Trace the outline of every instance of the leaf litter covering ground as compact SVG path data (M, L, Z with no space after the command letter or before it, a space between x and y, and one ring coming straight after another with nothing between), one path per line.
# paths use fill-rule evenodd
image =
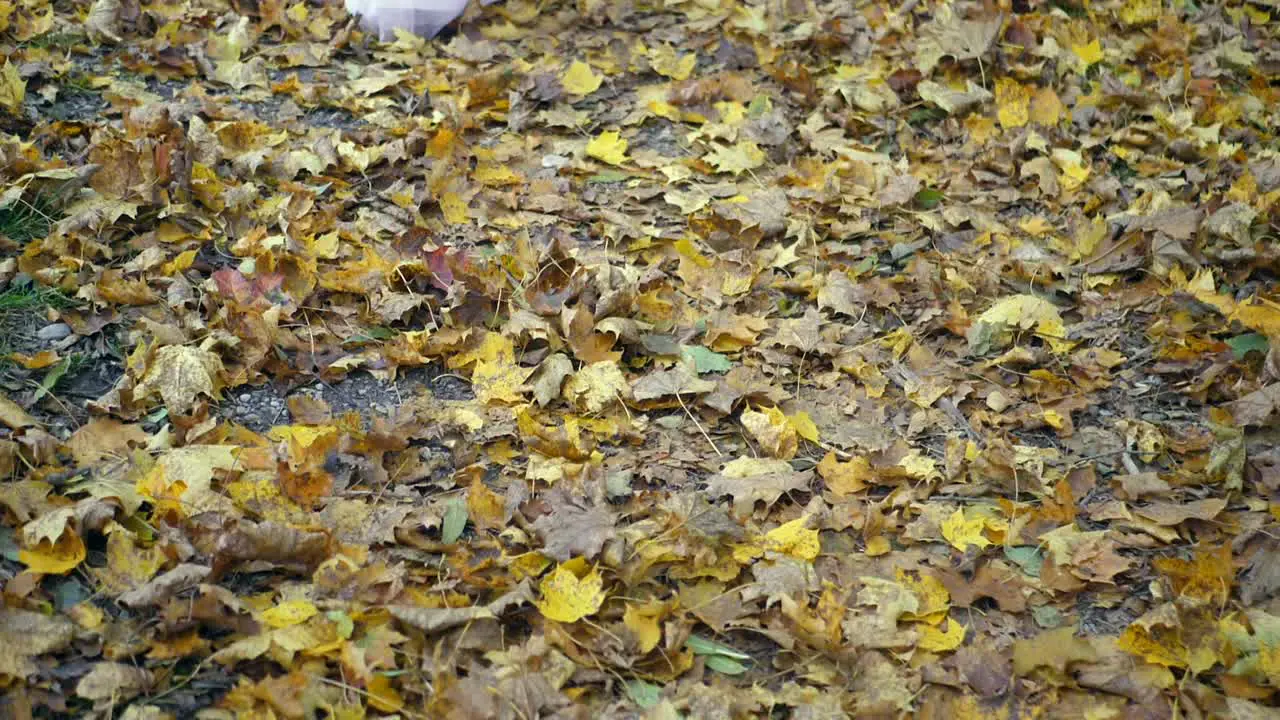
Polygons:
M507 3L469 14L453 39L376 44L361 36L341 7L309 4L0 0L4 280L29 302L27 343L7 349L0 447L4 608L0 612L0 672L10 716L456 718L1273 717L1280 680L1280 458L1274 421L1280 397L1276 136L1280 60L1275 3L887 3L722 1ZM61 384L88 367L115 369L87 402ZM404 380L422 372L450 382L448 394ZM227 405L268 397L251 423ZM384 388L376 403L350 387Z

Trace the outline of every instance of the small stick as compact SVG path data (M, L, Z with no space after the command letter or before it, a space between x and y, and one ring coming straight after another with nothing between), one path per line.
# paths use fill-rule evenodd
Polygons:
M681 397L678 391L675 396L680 405L687 415L693 422L704 438L716 453L718 457L723 457L723 454L716 445L705 429L695 416L691 412Z

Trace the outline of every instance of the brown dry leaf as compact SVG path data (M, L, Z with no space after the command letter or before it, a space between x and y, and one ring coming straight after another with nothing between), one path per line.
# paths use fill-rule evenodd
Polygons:
M541 552L560 563L579 556L592 561L607 542L615 536L615 515L605 507L587 505L583 501L573 498L564 489L556 488L547 498L552 511L532 522L532 527L545 542Z
M215 547L217 562L223 564L248 561L261 561L280 565L302 567L314 567L329 555L330 539L328 533L294 528L271 522L255 523L239 520L222 532L217 539Z
M730 461L715 475L708 480L707 493L713 497L732 495L735 512L740 515L749 513L756 501L762 501L768 506L776 502L785 493L807 490L813 475L812 471L795 472L787 462L775 459L765 460L743 457Z
M95 417L79 429L67 440L66 445L79 465L86 466L107 458L115 458L127 456L132 450L146 445L149 436L141 426L136 424L127 424L108 418Z
M153 578L148 582L119 596L120 601L127 606L135 608L161 605L173 594L187 588L194 587L206 579L212 571L210 567L196 564L184 563Z
M915 56L917 67L927 76L944 56L951 56L958 60L978 59L988 51L997 37L1004 20L1003 16L980 20L966 20L957 16L949 5L934 16L933 20L921 28Z
M1243 426L1257 426L1265 424L1280 408L1280 383L1261 388L1231 403L1229 408L1235 421Z
M392 615L403 622L426 633L436 633L477 621L496 617L492 611L485 607L441 608L428 608L395 605L387 609Z
M1209 521L1217 517L1226 507L1227 503L1226 499L1206 499L1197 501L1178 503L1158 501L1149 503L1141 507L1136 507L1131 510L1134 514L1148 519L1162 526L1176 526L1190 519Z
M39 423L24 410L6 396L0 395L0 421L11 429L18 430L29 427L38 427Z
M122 663L102 662L94 665L88 673L80 679L75 688L75 692L77 696L100 703L111 703L127 700L149 689L154 681L152 673L145 669Z
M0 674L11 678L24 679L37 671L35 659L47 653L60 651L71 643L75 630L70 620L60 616L50 616L40 613L4 606L0 611Z
M678 397L682 395L692 396L713 391L717 388L714 383L700 378L682 364L668 370L655 372L638 379L631 387L632 396L639 401L643 401Z

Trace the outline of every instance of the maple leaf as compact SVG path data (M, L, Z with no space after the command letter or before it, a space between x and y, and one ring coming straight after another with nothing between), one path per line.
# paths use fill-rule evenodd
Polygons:
M735 512L741 515L749 512L756 501L763 501L767 506L775 503L784 493L807 490L813 471L796 471L784 460L760 460L742 457L726 463L722 470L708 480L707 493L714 497L729 495L733 496Z
M941 526L943 537L957 549L963 552L968 550L971 545L980 549L987 547L990 543L983 534L986 524L985 519L979 516L967 517L962 509L957 509Z
M515 362L514 347L510 339L497 333L487 333L479 347L474 351L466 356L466 360L475 360L475 366L472 372L472 380L478 400L485 403L496 402L516 403L523 399L522 389L532 370L519 367Z
M628 161L626 153L628 145L628 140L621 138L619 131L605 131L588 142L586 150L588 156L609 164L619 166Z
M579 575L567 565L563 564L558 566L542 580L538 587L543 598L535 604L541 613L549 619L560 622L571 623L596 613L602 604L606 596L603 586L603 579L597 570L593 568Z
M551 513L535 520L532 526L544 540L542 553L555 560L565 562L577 555L590 560L598 555L605 543L615 536L614 525L616 516L606 508L586 505L572 498L564 490L556 489L549 498L552 508Z
M746 409L741 416L742 424L761 446L773 457L788 460L794 457L798 449L798 433L779 408L770 408L762 412Z
M968 335L971 350L980 354L990 348L1006 344L1011 340L1010 329L1033 330L1052 341L1065 337L1065 328L1058 310L1048 300L1032 295L1015 295L999 301L977 318Z
M652 373L637 380L631 387L632 394L636 400L643 401L683 395L694 395L710 392L716 389L715 383L699 378L684 365L678 365L671 369Z
M730 146L716 146L705 157L706 161L712 165L718 172L729 173L736 175L759 168L764 164L766 157L755 142L744 140Z
M19 113L22 107L26 89L26 82L20 77L17 67L6 58L4 66L0 68L0 105L9 113L15 115Z
M24 679L38 670L34 659L46 653L60 650L70 644L74 637L75 627L69 619L16 608L6 607L0 610L0 657L0 674L14 678Z
M581 61L575 60L566 70L561 79L566 91L573 95L586 96L598 90L603 81L603 77L595 74L590 66Z
M182 415L190 411L199 395L217 398L222 384L218 378L222 365L221 359L213 352L196 347L185 345L159 348L133 392L136 399L144 399L158 394L171 414Z
M648 52L648 59L654 70L661 75L665 76L677 81L684 81L689 77L696 65L697 59L696 53L689 53L682 56L669 44L651 47Z
M630 388L626 379L616 362L608 361L601 361L586 366L570 377L563 387L563 394L566 400L578 407L581 411L591 414L597 414L624 399L629 393Z
M951 6L945 6L938 11L932 20L921 28L915 56L917 65L926 76L930 74L942 57L949 55L959 60L977 59L986 54L994 42L1004 22L1003 16L982 20L964 20L957 16Z

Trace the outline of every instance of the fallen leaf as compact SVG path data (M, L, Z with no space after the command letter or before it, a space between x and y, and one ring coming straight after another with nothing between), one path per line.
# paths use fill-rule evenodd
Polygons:
M595 137L587 144L586 151L588 156L611 165L620 166L628 161L626 153L628 146L627 140L623 139L618 131L605 131Z
M603 586L603 579L595 569L588 570L580 576L564 565L559 565L541 581L539 588L543 599L535 604L544 617L558 622L571 623L596 613L600 608L606 596Z
M566 91L573 95L582 96L587 96L598 90L603 81L603 77L595 74L590 66L581 61L575 60L566 70L561 79Z

